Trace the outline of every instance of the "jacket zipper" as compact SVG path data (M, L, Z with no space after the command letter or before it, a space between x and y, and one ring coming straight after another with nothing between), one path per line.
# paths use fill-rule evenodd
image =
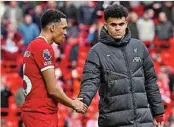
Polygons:
M135 100L133 92L133 88L132 79L131 73L128 61L127 56L125 49L125 47L121 48L121 49L123 53L123 54L126 64L128 75L129 80L131 89L132 99L133 103L134 117L134 124L136 124L135 122L136 112L135 104ZM136 125L136 126L137 126L138 125Z

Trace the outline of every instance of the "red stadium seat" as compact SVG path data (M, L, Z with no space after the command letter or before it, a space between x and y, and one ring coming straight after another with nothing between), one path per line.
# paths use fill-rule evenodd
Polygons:
M1 73L3 74L15 72L19 72L19 68L20 66L15 62L17 61L9 61L3 60L0 62L1 66Z
M22 78L17 74L19 73L13 73L9 74L5 74L4 76L5 80L5 85L12 90L10 91L15 94L16 90L21 87L22 87L22 82L23 82Z
M138 6L134 6L133 5L132 10L137 13L140 18L143 14L144 12L144 6L142 5L136 5Z
M168 51L163 50L162 52L161 50L161 54L162 62L166 65L170 66L171 65L171 61L172 57L169 51L167 50Z

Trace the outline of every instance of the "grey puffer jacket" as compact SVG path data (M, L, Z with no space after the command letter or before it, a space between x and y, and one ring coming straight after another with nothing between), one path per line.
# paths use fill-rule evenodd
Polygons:
M129 32L128 28L124 38L120 41L116 40L109 36L104 28L102 28L99 41L96 45L92 47L88 54L84 69L79 97L83 97L83 102L89 106L98 89L99 89L100 100L99 105L99 127L153 127L153 117L158 115L163 114L164 110L159 89L156 83L156 77L154 68L150 57L148 51L145 46L142 42L136 39L131 38L130 30Z

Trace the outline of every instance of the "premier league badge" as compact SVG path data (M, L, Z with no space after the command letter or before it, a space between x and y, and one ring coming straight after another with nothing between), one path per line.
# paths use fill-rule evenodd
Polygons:
M46 60L50 60L52 56L51 55L48 49L44 49L46 50L43 50L43 58Z

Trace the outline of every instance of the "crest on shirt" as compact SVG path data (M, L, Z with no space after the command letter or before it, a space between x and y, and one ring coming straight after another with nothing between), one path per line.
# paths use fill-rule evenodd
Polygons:
M46 60L50 60L52 56L51 55L48 49L44 49L46 50L43 50L43 58Z
M30 51L25 51L24 56L25 57L30 57L31 53Z

